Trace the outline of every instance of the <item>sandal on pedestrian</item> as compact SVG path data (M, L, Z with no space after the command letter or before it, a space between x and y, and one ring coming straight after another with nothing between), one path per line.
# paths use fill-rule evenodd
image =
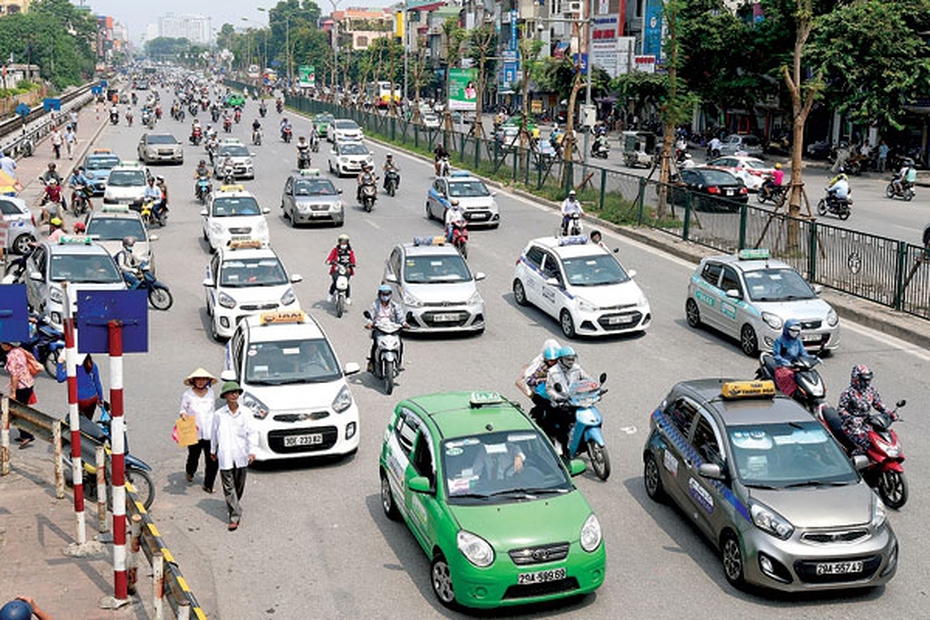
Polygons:
M193 482L194 476L191 474L186 474L186 480L188 483L192 483Z
M239 524L238 522L230 522L227 527L228 531L234 531L238 528Z
M215 492L215 490L211 488L205 487L207 486L202 486L203 491L209 494L214 494Z
M23 449L24 448L36 440L35 439L34 437L23 438L19 443L19 449Z

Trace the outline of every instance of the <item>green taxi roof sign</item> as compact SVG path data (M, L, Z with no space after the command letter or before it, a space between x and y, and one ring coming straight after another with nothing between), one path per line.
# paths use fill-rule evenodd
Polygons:
M504 399L500 393L492 391L477 391L470 394L469 403L472 408L479 408L488 405L500 404L504 402Z
M770 251L766 248L754 248L752 249L745 249L739 250L738 255L739 260L766 260L770 258Z

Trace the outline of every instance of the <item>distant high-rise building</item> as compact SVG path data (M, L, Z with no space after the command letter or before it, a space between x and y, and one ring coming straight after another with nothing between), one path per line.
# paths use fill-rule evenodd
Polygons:
M185 14L177 15L169 13L159 18L158 31L158 36L170 38L184 38L194 44L206 45L212 43L212 30L210 17L192 14Z

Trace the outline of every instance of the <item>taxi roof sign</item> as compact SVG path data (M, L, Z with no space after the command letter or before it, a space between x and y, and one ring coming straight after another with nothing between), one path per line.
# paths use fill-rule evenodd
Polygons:
M227 245L229 249L233 250L248 249L261 249L263 246L262 241L258 239L250 239L246 240L230 240Z
M423 246L440 245L444 245L446 240L444 236L438 235L440 236L415 236L413 240L414 246Z
M464 170L460 170L456 171L453 171L449 176L453 178L470 177L471 175L470 171Z
M558 242L559 246L578 245L584 245L588 243L588 237L581 235L576 235L572 236L562 236L558 238Z
M754 248L750 249L740 249L737 255L740 260L768 260L770 257L770 251L766 248Z
M107 154L112 153L112 150L108 148L96 148L92 151L94 155L95 154Z
M104 205L102 209L102 213L129 213L130 209L129 205L123 204L110 204L108 205Z
M230 185L220 185L220 192L243 192L246 190L242 184L232 184Z
M91 245L93 237L85 235L74 235L72 236L65 236L59 237L58 242L59 245Z
M304 312L300 310L294 311L285 311L265 312L260 315L260 321L262 325L275 324L294 324L303 323L307 320Z
M770 380L754 380L752 381L734 381L724 382L721 387L721 396L726 399L736 399L774 396L776 392L774 382Z
M299 174L302 176L311 176L316 177L321 176L321 170L318 168L307 168L299 170Z
M471 408L479 408L483 406L503 403L504 399L500 393L492 391L478 391L470 393L469 404Z

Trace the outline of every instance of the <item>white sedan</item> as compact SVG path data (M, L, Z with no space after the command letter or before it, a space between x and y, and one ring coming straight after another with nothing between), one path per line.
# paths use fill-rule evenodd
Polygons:
M709 162L703 166L728 171L741 180L749 191L757 192L766 179L771 177L775 171L774 167L762 160L755 157L733 155L720 157Z

